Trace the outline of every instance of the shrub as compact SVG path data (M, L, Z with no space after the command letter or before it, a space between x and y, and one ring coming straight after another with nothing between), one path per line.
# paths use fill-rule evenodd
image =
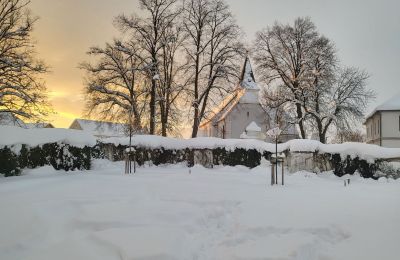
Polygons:
M0 149L0 173L5 175L3 176L7 177L12 176L16 176L20 175L21 171L19 166L18 163L17 156L12 152L10 148L6 146L6 147Z

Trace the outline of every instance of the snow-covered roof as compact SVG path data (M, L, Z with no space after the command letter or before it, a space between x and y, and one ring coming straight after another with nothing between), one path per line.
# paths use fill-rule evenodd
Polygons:
M260 104L259 99L259 88L255 81L254 74L250 62L250 58L246 57L238 87L234 92L226 97L220 104L220 105L213 109L211 117L201 123L201 126L207 125L209 122L216 123L224 120L238 103L245 104Z
M249 132L261 132L261 127L259 127L254 121L252 122L246 127L246 131Z
M213 109L211 117L210 117L202 122L200 126L201 127L211 122L216 123L224 119L236 105L244 94L244 90L238 88L232 93L227 96L218 106Z
M51 123L39 122L37 123L24 123L24 128L30 129L39 128L54 128L54 127Z
M366 117L367 119L374 115L376 112L381 111L385 111L400 110L400 91L399 93L395 95L391 98L386 101L380 105L378 106Z
M28 129L39 128L54 128L54 126L52 124L44 122L31 123L27 123L13 115L13 114L8 112L6 113L0 113L0 125L12 126L16 126Z
M12 113L8 112L3 112L5 113L0 113L0 125L15 126L17 126L22 127L24 124L24 122L13 115Z
M126 135L125 133L127 125L125 124L109 122L100 121L83 119L75 119L73 123L71 124L70 128L73 128L75 122L78 123L81 129L79 129L89 133L90 133L96 136L111 137L122 137Z
M259 90L259 88L255 80L255 78L253 70L251 65L250 58L247 56L243 67L241 76L240 81L240 86L246 89L250 89Z

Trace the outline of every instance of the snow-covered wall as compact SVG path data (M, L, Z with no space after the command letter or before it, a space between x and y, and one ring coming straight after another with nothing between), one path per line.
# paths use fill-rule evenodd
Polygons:
M224 139L209 137L202 137L190 139L184 139L168 138L159 136L137 135L132 137L132 146L147 148L161 148L173 150L179 150L188 148L193 149L207 149L224 148L230 151L240 148L248 150L254 149L260 152L275 152L275 144L257 140L239 139ZM76 147L95 146L98 140L92 135L84 131L65 129L24 129L19 127L7 126L0 126L0 147L9 146L13 146L21 144L25 144L32 147L49 143L62 143L71 145ZM353 158L358 157L365 160L386 159L391 159L400 158L400 148L386 148L378 146L361 143L327 144L323 144L314 140L302 140L298 139L289 141L278 145L278 152L314 152L334 154L339 154L344 157L349 156ZM101 142L125 146L129 144L129 138L114 138L102 139Z
M238 139L226 139L203 137L191 139L181 139L169 138L158 136L149 136L141 135L132 137L132 146L136 146L153 149L160 148L173 150L177 150L189 148L194 149L207 149L224 148L230 151L240 148L248 150L254 149L260 152L269 152L273 153L276 149L275 144L263 142L258 140ZM304 152L308 153L313 152L335 154L339 154L343 157L349 156L352 158L358 157L368 161L373 161L377 159L391 159L400 158L400 148L388 148L362 143L325 144L318 142L320 141L296 139L278 145L278 152ZM129 138L111 138L101 141L107 143L111 143L117 145L129 145Z

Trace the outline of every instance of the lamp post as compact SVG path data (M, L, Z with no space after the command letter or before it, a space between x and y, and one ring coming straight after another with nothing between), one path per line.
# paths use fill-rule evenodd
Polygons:
M275 157L272 161L271 159L272 164L271 177L271 185L278 184L278 139L282 131L279 127L276 127L267 131L267 135L275 140Z

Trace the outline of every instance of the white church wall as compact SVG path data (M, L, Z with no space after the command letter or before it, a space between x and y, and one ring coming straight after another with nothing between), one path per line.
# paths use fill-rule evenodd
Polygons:
M240 135L244 132L246 127L252 122L254 122L261 127L263 133L267 132L267 120L265 112L259 104L243 104L239 103L231 112L226 119L230 122L230 136L226 138L240 138Z

